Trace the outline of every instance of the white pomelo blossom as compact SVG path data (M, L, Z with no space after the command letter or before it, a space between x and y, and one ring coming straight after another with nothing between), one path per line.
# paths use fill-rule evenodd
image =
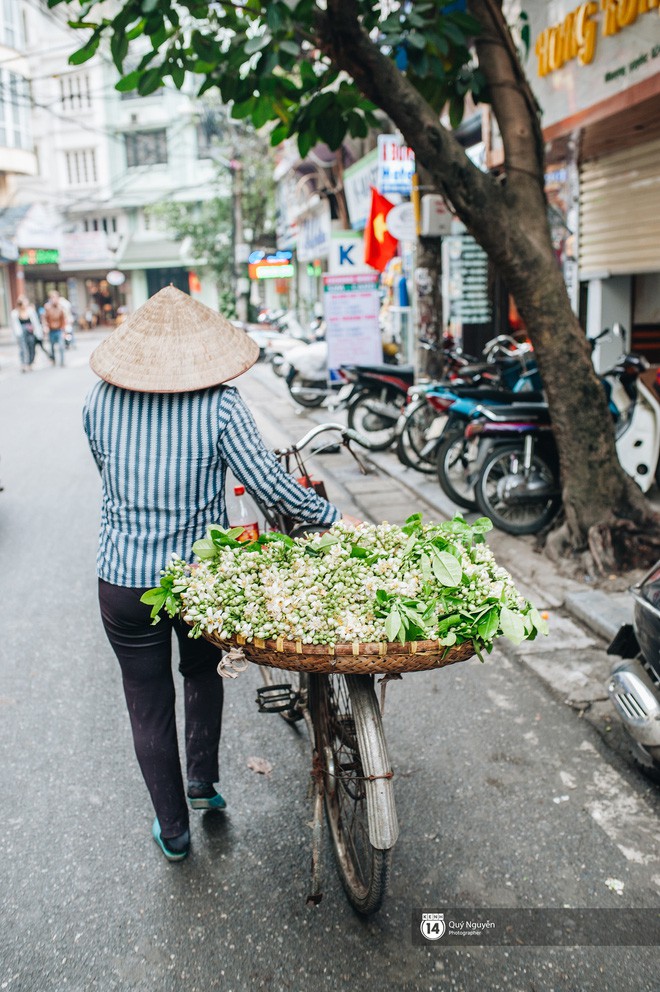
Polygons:
M546 625L535 608L516 589L508 572L498 566L483 537L491 523L484 518L469 526L460 516L444 524L424 524L416 514L404 526L336 523L326 535L295 539L268 534L248 545L236 542L237 532L214 527L193 548L199 559L193 566L175 558L164 571L160 587L144 595L156 618L163 606L171 616L180 613L191 628L191 637L211 632L227 640L234 635L265 640L281 638L306 644L332 645L342 642L372 642L435 639L448 646L472 640L476 650L489 650L495 637L503 633L516 643L546 632Z

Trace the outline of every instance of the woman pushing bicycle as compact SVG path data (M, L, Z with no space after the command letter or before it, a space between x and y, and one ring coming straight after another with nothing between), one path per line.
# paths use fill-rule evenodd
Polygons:
M225 809L225 800L216 790L224 686L216 671L221 651L206 640L190 638L183 622L164 618L156 627L151 624L149 607L139 600L145 590L159 584L161 569L173 554L186 557L193 543L213 521L226 525L224 488L227 467L258 502L305 523L329 526L342 516L337 508L295 481L266 447L237 389L225 384L245 372L258 360L258 346L225 318L175 288L169 286L153 296L94 350L89 364L102 381L95 384L86 398L83 417L85 433L102 478L102 507L97 565L101 614L105 631L119 662L137 758L156 813L152 835L168 861L183 861L190 849L188 801L193 809ZM171 666L172 630L178 638L184 693L187 788L182 777L175 718L175 690Z

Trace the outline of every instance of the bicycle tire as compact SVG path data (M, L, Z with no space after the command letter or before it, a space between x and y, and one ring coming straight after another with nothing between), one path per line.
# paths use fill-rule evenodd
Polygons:
M379 911L386 893L391 866L392 850L398 831L389 764L380 711L370 676L310 675L309 702L314 731L315 753L324 777L324 803L339 875L350 904L360 915L367 916Z

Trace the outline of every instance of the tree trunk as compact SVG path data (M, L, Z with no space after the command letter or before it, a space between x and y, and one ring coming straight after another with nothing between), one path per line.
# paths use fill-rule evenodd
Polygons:
M414 279L420 337L429 344L431 348L418 348L419 369L429 376L439 378L444 372L443 347L443 317L441 283L442 268L441 255L441 242L439 238L420 238Z
M355 0L328 0L326 14L319 19L319 45L339 67L350 74L364 94L388 114L472 235L481 244L505 280L528 329L548 398L560 459L564 502L572 546L586 548L590 529L617 516L658 527L658 521L634 483L624 474L616 455L612 422L602 385L594 373L587 342L573 312L552 248L543 183L543 147L535 102L521 68L496 0L471 0L469 7L485 28L477 40L480 67L488 81L505 149L504 177L495 177L478 171L456 140L440 123L433 109L360 28Z

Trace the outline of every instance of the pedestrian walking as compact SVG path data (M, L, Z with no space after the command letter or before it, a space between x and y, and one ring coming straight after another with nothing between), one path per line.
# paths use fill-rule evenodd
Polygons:
M312 490L302 488L267 449L237 389L226 384L256 363L260 351L248 336L223 317L173 287L164 288L130 316L92 353L91 367L101 379L89 392L83 413L84 429L102 478L102 511L97 566L102 623L120 665L136 755L156 813L151 835L170 862L185 859L190 847L188 800L193 809L225 809L225 800L215 787L219 778L218 755L222 719L223 683L216 671L221 652L204 639L190 639L183 621L164 618L153 627L149 607L139 601L143 592L159 583L161 570L173 554L188 558L192 545L213 521L226 522L224 486L227 467L262 504L281 508L298 520L330 526L341 514ZM184 696L186 788L183 782L175 721L175 691L171 661L172 632L177 636Z
M65 348L64 335L67 324L67 311L63 305L59 292L55 290L49 294L49 298L44 308L44 328L48 333L51 352L50 356L54 365L56 361L55 352L57 350L60 368L64 366L64 358Z
M36 311L24 294L17 298L16 306L11 312L10 316L12 328L19 347L22 373L32 370L36 352L37 342L43 349L41 324Z

